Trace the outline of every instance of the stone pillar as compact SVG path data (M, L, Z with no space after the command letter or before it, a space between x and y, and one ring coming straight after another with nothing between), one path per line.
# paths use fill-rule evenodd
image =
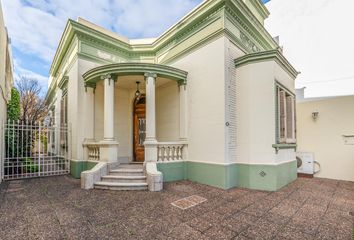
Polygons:
M84 98L85 106L84 116L85 122L85 133L84 131L85 137L85 142L93 142L95 138L94 135L94 131L95 127L94 122L95 114L94 110L95 106L94 89L95 88L87 87L85 95L85 100Z
M58 89L56 93L55 113L54 115L55 121L54 119L55 123L56 128L55 128L54 149L54 153L58 155L60 154L60 134L61 116L61 106L62 94L62 90L60 89Z
M105 75L104 77L103 75L104 81L104 140L107 141L113 141L114 139L114 91L115 83L113 79L112 79L110 75Z
M180 85L179 86L179 118L179 125L180 129L179 134L180 141L187 141L188 135L188 126L187 103L187 88L186 84L182 84Z
M118 162L118 147L119 143L115 140L114 135L114 99L115 81L110 74L108 74L100 77L104 80L104 139L100 143L100 161L109 162Z
M84 120L85 118L84 127L84 141L83 146L84 146L95 141L94 133L95 129L94 122L95 115L94 114L95 102L94 93L95 89L90 87L87 87L84 96ZM84 154L84 160L88 160L89 156L88 155L88 149L86 148L83 154Z
M146 136L144 144L145 148L145 162L157 162L157 151L156 128L156 110L155 95L156 79L157 75L153 73L145 73L146 91Z
M187 90L187 86L185 82L184 83L179 85L179 121L180 119L179 124L180 129L179 134L179 140L184 143L187 143L188 139L188 113ZM182 150L182 159L184 160L188 160L188 144L185 144Z

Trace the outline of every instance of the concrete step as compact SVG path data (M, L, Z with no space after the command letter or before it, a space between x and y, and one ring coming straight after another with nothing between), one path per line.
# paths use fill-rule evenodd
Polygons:
M146 183L146 176L127 176L111 175L107 175L102 177L102 181L108 182L112 182L129 183Z
M148 183L121 183L113 182L102 181L95 183L94 186L97 189L116 190L128 190L126 191L135 190L147 190L148 185L146 184Z
M144 172L143 169L139 169L125 168L120 168L112 170L109 173L109 175L124 176L144 176Z
M143 164L120 164L118 167L118 168L137 169L143 169Z

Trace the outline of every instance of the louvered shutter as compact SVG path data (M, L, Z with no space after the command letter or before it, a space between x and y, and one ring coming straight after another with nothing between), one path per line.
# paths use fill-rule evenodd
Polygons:
M287 96L286 99L286 137L287 141L291 141L294 137L292 136L294 135L293 133L294 129L293 124L293 97L291 96Z
M279 89L278 93L279 109L279 141L280 143L285 142L286 138L286 100L285 91Z

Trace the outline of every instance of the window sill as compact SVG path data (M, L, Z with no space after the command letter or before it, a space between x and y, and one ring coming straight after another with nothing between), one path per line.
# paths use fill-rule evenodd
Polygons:
M282 149L295 149L296 151L297 145L296 143L279 143L277 144L273 144L272 147L275 148L276 152L277 154L279 150Z

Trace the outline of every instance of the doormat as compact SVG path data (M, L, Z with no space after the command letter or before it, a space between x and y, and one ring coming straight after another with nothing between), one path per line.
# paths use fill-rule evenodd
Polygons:
M178 200L171 203L172 205L181 209L184 210L195 206L206 201L207 201L207 199L197 195L191 195L193 196L186 197Z

